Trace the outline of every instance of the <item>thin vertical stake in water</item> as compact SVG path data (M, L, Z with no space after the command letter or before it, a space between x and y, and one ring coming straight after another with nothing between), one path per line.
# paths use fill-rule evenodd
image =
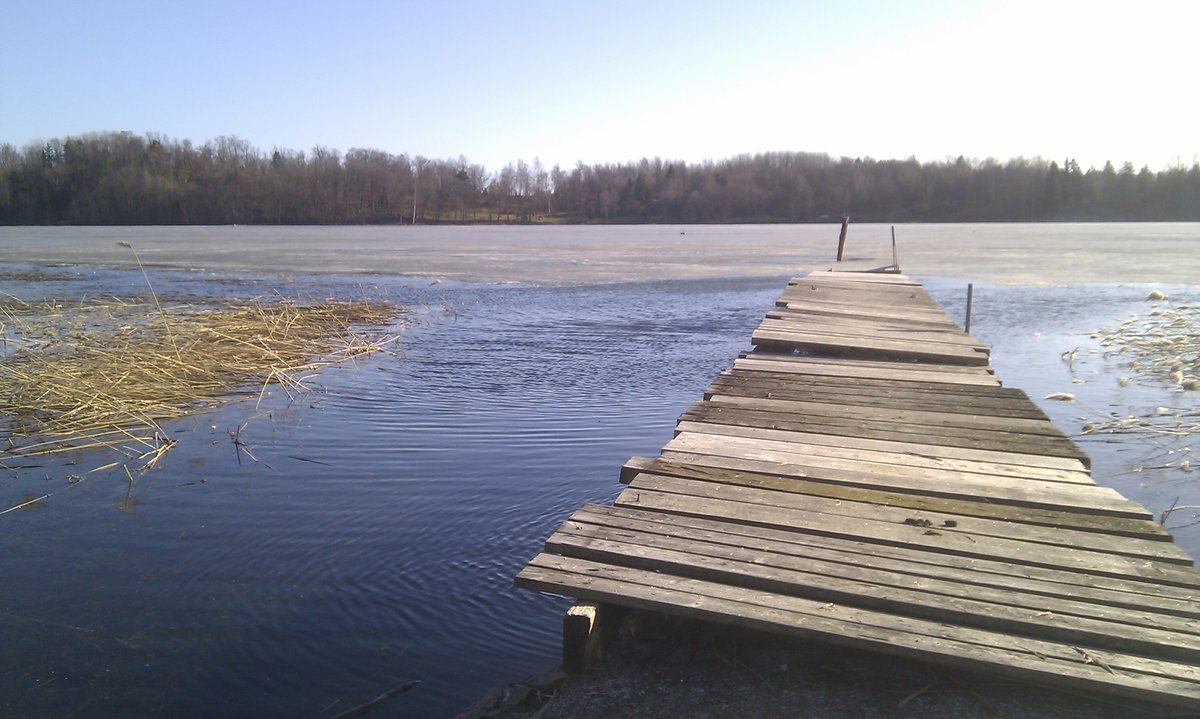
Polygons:
M840 262L843 258L844 249L850 217L848 215L844 215L839 236L836 261Z
M971 324L973 289L973 284L969 283L967 287L965 322L964 331L968 333L970 332Z

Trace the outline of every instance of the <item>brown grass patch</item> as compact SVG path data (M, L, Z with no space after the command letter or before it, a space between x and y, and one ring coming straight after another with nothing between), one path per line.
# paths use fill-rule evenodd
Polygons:
M1182 390L1191 391L1200 389L1200 308L1186 303L1172 304L1161 292L1151 294L1151 299L1160 298L1164 303L1154 305L1148 316L1131 318L1114 328L1103 327L1093 335L1108 356L1116 356L1125 361L1133 374L1172 385Z
M270 385L280 386L290 397L310 390L309 382L317 369L384 350L398 338L393 324L401 311L386 303L328 301L309 305L283 300L197 305L158 302L158 298L144 300L71 303L52 300L35 303L12 300L0 306L0 336L3 340L0 368L0 419L6 442L4 454L15 457L103 447L117 450L141 469L152 468L175 443L162 430L161 423L261 393Z
M1121 387L1136 383L1166 389L1169 396L1200 390L1200 308L1186 303L1171 303L1165 294L1155 291L1146 299L1155 302L1147 316L1134 316L1114 327L1103 327L1091 336L1097 340L1106 359L1115 359L1127 373L1116 380ZM1131 412L1132 407L1125 407L1122 413L1088 408L1094 417L1081 417L1081 435L1120 434L1134 435L1158 450L1145 465L1132 469L1134 473L1156 470L1192 471L1194 449L1200 433L1200 415L1193 404L1172 401L1175 407L1160 406L1138 413ZM1075 360L1077 348L1062 355L1069 364Z

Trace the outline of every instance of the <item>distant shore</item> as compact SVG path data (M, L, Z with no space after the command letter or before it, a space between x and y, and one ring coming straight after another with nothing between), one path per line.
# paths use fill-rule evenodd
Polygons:
M440 160L355 147L345 153L318 146L309 153L277 148L267 153L236 137L220 137L200 145L151 133L105 132L33 143L21 149L0 142L0 224L392 224L547 222L628 223L787 222L838 221L845 213L860 221L1200 221L1200 163L1174 165L1157 172L1116 158L1100 167L1084 167L1071 157L1062 161L1020 157L1004 160L959 157L943 161L887 160L790 151L768 152L691 163L658 157L623 163L546 167L537 159L490 170L464 157Z

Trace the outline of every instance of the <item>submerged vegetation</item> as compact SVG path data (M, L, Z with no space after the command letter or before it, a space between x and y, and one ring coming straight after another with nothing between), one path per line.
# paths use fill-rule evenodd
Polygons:
M1186 303L1172 304L1168 296L1155 290L1147 299L1158 302L1145 317L1131 317L1115 328L1102 327L1094 336L1105 351L1124 360L1132 373L1159 381L1187 391L1200 390L1200 307Z
M1114 328L1103 327L1091 337L1098 340L1105 356L1116 360L1131 374L1120 376L1117 381L1123 387L1140 380L1178 392L1200 391L1200 309L1186 303L1172 305L1165 294L1155 291L1148 299L1158 302L1146 317L1133 316ZM1195 405L1185 405L1181 408L1156 407L1150 412L1139 414L1098 413L1096 418L1083 422L1083 434L1122 432L1141 435L1159 447L1170 460L1159 468L1175 467L1190 472L1195 439L1200 436L1200 412Z
M10 458L94 448L115 449L124 458L100 469L123 465L142 471L153 467L175 443L162 428L163 422L207 410L225 402L262 394L275 385L291 397L309 390L313 373L322 367L385 350L397 337L393 327L400 310L391 304L327 301L308 305L286 300L211 303L203 306L161 301L154 296L144 299L71 302L48 300L33 303L12 299L0 305L0 336L4 337L0 367L0 436L6 441L1 454Z
M1158 397L1187 397L1200 390L1200 307L1186 302L1174 303L1162 292L1154 291L1146 299L1155 303L1147 315L1131 317L1113 327L1102 327L1090 336L1100 347L1089 352L1117 363L1121 373L1116 380L1118 386L1142 385L1156 389ZM1150 449L1141 465L1130 469L1133 474L1155 470L1185 473L1195 472L1193 458L1200 445L1200 411L1194 401L1167 401L1171 406L1136 407L1128 400L1122 401L1120 411L1104 411L1079 402L1090 414L1079 418L1081 435L1121 434L1137 438ZM1174 511L1200 509L1195 506L1178 506L1178 500L1159 517L1164 525ZM1055 392L1046 399L1075 402L1077 398L1074 393ZM1063 360L1073 367L1078 358L1079 347L1063 353ZM1171 527L1176 529L1200 523L1200 515L1192 515L1191 520Z
M693 164L657 158L625 163L545 167L540 161L520 161L492 171L463 157L441 160L354 147L345 153L319 146L307 152L280 149L264 152L236 137L221 137L198 146L158 135L109 132L52 140L22 148L0 143L0 224L379 224L457 222L804 222L838 220L846 212L859 221L913 222L917 221L1200 220L1200 162L1156 171L1128 163L1083 169L1074 159L973 160L962 157L941 162L835 157L820 153L772 152Z

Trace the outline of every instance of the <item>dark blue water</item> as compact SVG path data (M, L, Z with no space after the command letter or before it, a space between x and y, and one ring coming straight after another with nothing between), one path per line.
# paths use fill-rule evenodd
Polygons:
M620 465L633 454L654 454L670 438L675 419L748 342L750 332L786 279L718 279L544 288L416 283L383 277L301 277L285 284L267 277L209 277L159 272L150 277L162 297L296 295L387 298L413 308L410 325L394 356L379 355L320 373L322 391L291 402L276 394L259 406L247 401L167 426L180 445L131 488L121 472L84 473L113 459L98 453L8 463L42 465L5 472L0 481L0 509L49 492L61 492L29 509L0 515L0 591L0 716L322 717L347 709L408 680L423 682L379 712L418 716L449 716L493 685L543 671L556 662L564 600L512 589L512 578L563 518L585 502L613 499ZM49 268L74 279L18 285L24 295L132 294L145 287L139 273ZM239 437L258 461L238 452L229 434L243 424ZM70 486L68 473L88 477Z

